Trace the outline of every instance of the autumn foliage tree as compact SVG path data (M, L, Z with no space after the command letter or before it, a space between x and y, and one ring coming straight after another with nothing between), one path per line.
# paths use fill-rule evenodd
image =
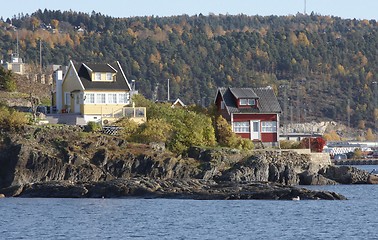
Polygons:
M321 137L317 137L315 138L303 138L301 142L301 147L304 148L310 148L313 153L314 152L322 152L325 145L326 145L326 141ZM310 147L309 146L310 143Z

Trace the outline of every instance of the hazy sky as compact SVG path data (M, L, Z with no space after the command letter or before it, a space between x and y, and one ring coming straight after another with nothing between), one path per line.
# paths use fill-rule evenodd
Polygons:
M299 12L304 13L306 3L306 13L314 12L323 15L327 15L338 16L342 18L371 19L378 19L378 0L217 0L132 0L134 1L126 0L0 0L0 15L5 19L19 13L30 14L39 9L60 10L70 10L90 13L93 11L116 17L144 16L148 15L161 16L166 16L186 14L190 15L199 14L208 15L209 13L220 14L238 14L242 13L248 15L294 15Z

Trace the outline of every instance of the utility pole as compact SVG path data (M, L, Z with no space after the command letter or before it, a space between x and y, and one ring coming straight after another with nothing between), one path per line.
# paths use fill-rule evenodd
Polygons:
M348 99L347 102L347 118L348 128L348 132L350 129L350 99Z
M42 48L41 40L41 38L39 43L41 44L39 44L40 50L40 74L42 74L42 50L41 46Z
M168 79L167 84L167 100L169 103L170 99L170 80L168 77L167 81Z
M378 115L378 97L377 86L378 82L374 81L372 82L374 85L374 106L373 115L374 121L375 133L377 133L378 128L377 123L378 125L377 113Z
M300 124L301 120L300 121L301 117L301 108L300 89L301 85L300 87L300 81L298 81L297 86L297 123Z

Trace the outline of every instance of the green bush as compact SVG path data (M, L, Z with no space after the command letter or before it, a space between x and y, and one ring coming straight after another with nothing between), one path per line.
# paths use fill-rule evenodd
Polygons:
M288 140L281 140L280 143L280 148L283 149L300 149L301 147L301 142Z
M144 143L159 142L166 142L172 135L172 127L166 120L162 119L151 119L146 123L142 124L139 128L137 134L134 134L133 139L138 142Z
M89 122L88 122L84 129L85 132L99 132L97 131L101 130L101 126L100 123L95 122L91 121Z
M5 130L17 130L21 128L23 126L28 124L29 120L26 114L7 107L5 106L0 106L0 127Z
M123 118L114 123L117 126L122 127L122 129L120 133L121 137L128 141L135 141L135 139L138 138L134 135L137 134L139 126L135 121L131 120L128 118Z

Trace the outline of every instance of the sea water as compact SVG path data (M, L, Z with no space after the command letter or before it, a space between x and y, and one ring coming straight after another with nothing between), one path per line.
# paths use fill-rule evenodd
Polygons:
M0 199L0 239L378 239L378 185L337 185L333 186L311 186L307 188L334 191L344 195L349 199L345 201L280 201L258 200L205 200L137 199L56 199L26 198L6 198ZM378 167L378 166L360 166L368 170Z

